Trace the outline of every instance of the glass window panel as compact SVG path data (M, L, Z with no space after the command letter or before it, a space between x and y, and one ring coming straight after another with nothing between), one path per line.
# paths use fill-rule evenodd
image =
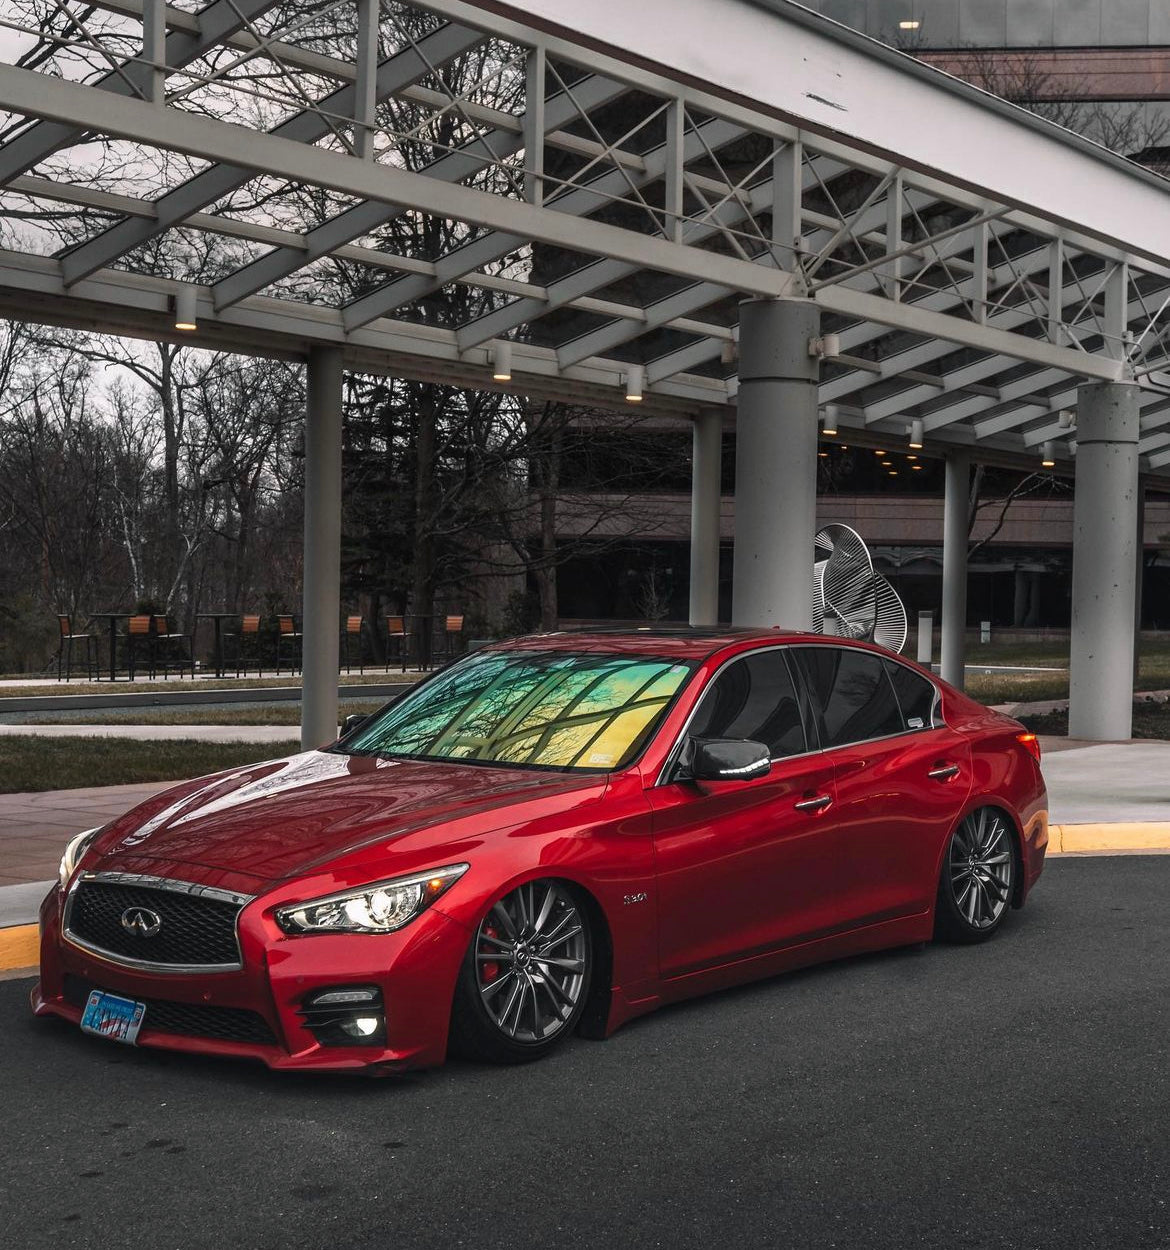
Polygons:
M960 40L959 27L960 0L917 0L915 16L920 18L922 22L920 33L921 46L928 48L948 48L957 46Z
M766 745L774 760L806 751L806 741L795 689L782 650L776 649L733 661L724 668L705 695L688 730L695 737L757 740Z
M1163 0L1151 0L1149 15L1149 41L1152 46L1163 46L1170 45L1170 5Z
M959 37L961 43L985 47L1001 47L1005 45L1006 35L1006 0L964 0L959 10Z
M1059 46L1095 46L1101 43L1101 32L1103 0L1057 0L1055 19L1055 43Z
M935 687L925 678L904 665L891 661L885 661L886 669L896 696L904 725L907 729L912 731L931 727L933 723L933 711L935 699Z
M862 651L828 646L795 648L793 652L805 672L821 710L825 735L823 745L829 747L891 735L903 731L902 716L881 659L876 655Z
M1005 35L1007 45L1013 47L1051 46L1054 34L1053 0L1028 0L1028 4L1009 4L1006 9L1006 26Z
M1102 46L1119 45L1146 46L1150 41L1151 0L1109 0L1102 8L1101 29L1101 42Z
M472 761L482 763L605 770L626 765L641 749L692 671L693 665L649 657L549 652L487 652L470 656L408 696L363 727L346 747L354 753Z

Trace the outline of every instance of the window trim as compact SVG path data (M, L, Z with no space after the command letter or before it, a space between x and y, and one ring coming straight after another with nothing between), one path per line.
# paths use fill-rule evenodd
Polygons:
M822 642L805 641L768 643L730 656L712 673L672 745L651 788L675 784L668 776L676 764L692 723L707 690L728 666L742 659L765 652L781 651L797 692L806 739L806 751L771 759L772 764L832 752L870 743L886 741L948 727L941 715L941 690L933 678L909 666L895 653L879 653L860 647L844 647L834 640ZM828 746L822 743L814 697L802 669L787 654L800 648L811 649L831 648L843 651L860 651L882 662L888 659L928 682L932 689L931 723L918 729L906 727L895 733ZM901 717L901 706L891 680L886 676Z

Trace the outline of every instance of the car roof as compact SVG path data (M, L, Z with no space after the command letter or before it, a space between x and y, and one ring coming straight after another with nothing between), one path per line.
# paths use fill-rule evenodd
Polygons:
M523 650L565 650L634 655L649 655L701 661L727 647L755 640L772 643L811 637L798 631L779 629L677 627L593 628L581 630L564 630L526 636L490 644L492 649Z

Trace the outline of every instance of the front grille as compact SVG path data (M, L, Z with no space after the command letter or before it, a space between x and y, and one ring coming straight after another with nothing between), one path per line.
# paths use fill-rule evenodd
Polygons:
M257 1013L246 1009L134 997L146 1006L142 1027L170 1034L275 1046L276 1039L267 1021ZM79 977L66 974L64 989L66 1001L83 1009L91 991L103 987L90 985ZM119 991L108 991L128 997Z
M241 904L169 890L97 880L83 879L72 895L67 921L68 933L83 944L128 960L166 965L213 966L238 967L241 962L235 923ZM157 934L147 937L126 929L121 921L128 908L147 908L162 920Z

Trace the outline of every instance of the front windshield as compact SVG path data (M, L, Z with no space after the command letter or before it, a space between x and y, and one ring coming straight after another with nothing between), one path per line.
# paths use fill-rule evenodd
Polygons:
M349 753L467 761L500 765L605 771L624 766L637 755L693 669L691 664L645 656L531 651L491 651L470 655L361 727L342 747Z

